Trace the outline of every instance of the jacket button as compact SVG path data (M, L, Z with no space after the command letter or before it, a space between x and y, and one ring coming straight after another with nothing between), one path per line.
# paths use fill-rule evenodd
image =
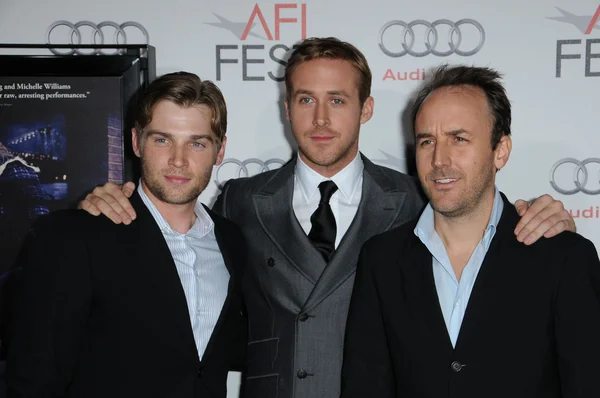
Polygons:
M270 267L274 267L275 265L275 260L271 257L270 256L267 260L267 265Z
M203 367L200 367L197 371L197 376L198 378L202 378L204 373L203 371Z
M453 361L451 365L451 369L455 372L460 372L464 366L464 365L457 361Z
M297 377L300 379L305 379L307 377L308 373L303 369L299 369L297 373Z
M302 322L306 322L304 321L308 320L309 316L305 313L304 313L300 315L299 315L298 319Z

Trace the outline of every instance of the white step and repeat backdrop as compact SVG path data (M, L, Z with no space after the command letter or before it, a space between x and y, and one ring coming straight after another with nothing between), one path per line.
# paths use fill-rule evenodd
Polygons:
M403 171L410 170L410 127L407 121L409 101L435 66L445 62L489 66L502 71L513 106L513 152L508 166L500 172L498 185L512 199L531 198L547 192L563 201L575 219L580 233L600 244L600 0L504 0L421 1L375 0L360 2L336 0L303 0L296 2L225 0L177 0L154 2L143 0L56 0L42 4L37 0L1 0L0 5L0 41L6 43L67 43L78 38L65 23L48 30L57 21L98 23L110 21L120 25L129 43L146 42L146 36L128 21L138 22L147 30L150 44L157 48L157 74L183 70L190 71L215 82L224 92L230 113L226 162L213 173L213 181L202 197L203 202L212 203L221 183L232 177L250 175L279 166L291 157L293 142L283 112L283 65L290 48L304 38L314 36L335 36L354 44L365 53L373 72L374 118L361 128L361 151L376 162ZM109 25L102 28L105 44L123 43L123 35ZM80 24L81 43L91 43L94 28L88 24Z

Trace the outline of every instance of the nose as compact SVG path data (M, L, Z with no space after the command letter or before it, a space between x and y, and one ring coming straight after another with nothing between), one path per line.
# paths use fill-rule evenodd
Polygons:
M451 161L449 152L450 150L443 142L438 142L435 146L433 153L432 162L432 166L439 169L444 167L450 165Z
M169 165L177 168L181 168L187 166L188 164L185 147L179 145L175 145L172 149L170 158L169 159Z
M314 116L313 125L314 125L321 128L326 126L330 124L329 115L328 116L329 110L328 112L327 104L321 103L316 106Z

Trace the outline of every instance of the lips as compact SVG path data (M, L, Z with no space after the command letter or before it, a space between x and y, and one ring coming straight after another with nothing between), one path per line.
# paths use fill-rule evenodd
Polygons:
M167 181L173 184L182 185L190 181L191 181L191 179L186 177L166 175L164 176Z
M311 140L319 142L328 142L330 141L335 137L331 136L313 136L312 135Z

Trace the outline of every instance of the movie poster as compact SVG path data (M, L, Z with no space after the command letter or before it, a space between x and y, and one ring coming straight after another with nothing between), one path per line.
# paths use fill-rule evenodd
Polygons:
M33 77L0 77L0 276L4 274L14 262L28 228L37 217L57 209L76 206L77 201L96 186L111 181L122 184L124 162L123 155L121 77Z

